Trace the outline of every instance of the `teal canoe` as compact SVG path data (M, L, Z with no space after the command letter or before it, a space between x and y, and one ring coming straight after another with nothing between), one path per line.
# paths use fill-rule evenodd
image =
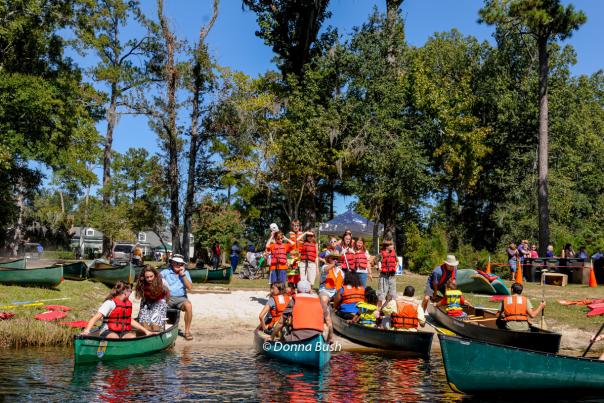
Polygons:
M127 264L122 266L117 266L102 262L96 261L93 266L89 268L89 279L111 286L115 285L118 281L122 281L131 284L135 282L135 272L131 264Z
M254 335L254 340L257 351L258 351L269 357L305 366L321 369L328 363L331 358L331 345L325 342L321 334L302 341L293 342L279 341L270 341L270 336L265 334L262 330L256 329Z
M118 360L132 357L149 355L169 348L173 346L178 336L178 330L179 312L175 310L168 310L168 322L164 331L151 335L138 337L130 339L111 339L101 338L94 334L86 335L74 335L74 361L75 365L91 363L96 363L102 361Z
M211 270L206 268L196 268L198 267L188 270L191 276L192 282L197 283L230 283L232 276L232 268L230 267L222 269L215 270Z
M52 266L26 269L18 268L8 268L0 267L0 283L11 285L24 285L46 287L54 287L59 285L63 280L63 269L62 265L54 265Z
M88 268L86 264L82 261L65 261L60 263L63 265L63 272L66 279L79 281L84 280L88 277Z
M495 289L496 293L496 295L511 295L511 292L502 280L498 278L498 279L495 280L491 282L491 286Z
M26 259L24 258L22 259L8 260L0 262L0 268L5 268L22 269L26 269Z
M488 394L492 398L494 392L509 392L511 397L522 398L527 393L535 393L542 397L549 395L556 397L562 394L570 394L576 399L579 395L583 396L604 397L604 360L574 357L533 351L439 334L439 339L448 383L454 391L471 394Z
M456 274L456 283L459 290L466 293L474 293L492 295L498 294L496 290L486 278L479 274L476 270L470 269L459 269Z

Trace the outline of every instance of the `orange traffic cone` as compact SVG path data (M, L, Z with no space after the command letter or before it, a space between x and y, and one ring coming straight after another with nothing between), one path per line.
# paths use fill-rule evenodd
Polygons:
M597 287L598 285L596 279L594 270L593 265L593 261L590 268L590 276L589 283L589 287Z
M522 269L522 265L519 260L517 263L517 268L516 272L515 281L516 283L523 284L523 276Z
M486 273L491 273L491 266L490 255L486 266Z

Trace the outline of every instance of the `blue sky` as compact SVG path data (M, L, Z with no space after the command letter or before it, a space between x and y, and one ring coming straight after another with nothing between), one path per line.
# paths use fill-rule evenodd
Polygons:
M219 64L255 76L274 68L272 50L254 35L257 27L254 13L242 9L241 0L221 0L218 18L208 37L210 52ZM482 4L480 0L405 0L402 6L407 40L412 46L421 46L435 32L448 31L455 27L465 35L472 35L481 40L492 40L493 27L477 24L478 11ZM587 14L588 20L567 42L572 43L578 55L578 62L572 69L573 75L590 74L604 67L601 42L604 37L604 0L576 0L571 2L563 0L564 4L572 3ZM177 35L192 42L197 38L200 27L210 19L212 8L212 0L165 0L167 16ZM331 0L330 9L333 15L325 24L335 26L344 37L352 31L353 27L361 25L376 6L382 13L385 9L385 0ZM148 127L145 117L122 116L115 131L114 150L122 152L131 147L145 147L152 153L158 149L156 136ZM341 197L336 200L336 211L341 214L353 199ZM143 0L144 10L147 15L156 17L155 1ZM85 67L96 62L91 55L83 59L75 56L76 61ZM101 133L105 132L105 122L101 122L98 127Z

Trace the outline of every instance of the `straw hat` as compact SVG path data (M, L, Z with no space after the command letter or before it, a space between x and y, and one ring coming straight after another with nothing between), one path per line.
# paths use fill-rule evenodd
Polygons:
M449 266L456 267L460 264L459 263L454 255L447 255L445 260L443 262Z

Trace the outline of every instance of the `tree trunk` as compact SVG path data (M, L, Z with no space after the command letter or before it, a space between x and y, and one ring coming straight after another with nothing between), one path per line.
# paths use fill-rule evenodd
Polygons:
M59 190L60 199L61 211L61 212L64 217L65 213L65 209L64 196L62 190Z
M25 191L24 180L20 173L18 181L16 185L16 203L18 210L17 222L16 222L13 240L12 251L12 256L18 256L19 251L24 242L23 241L23 221L24 199L24 193Z
M549 222L548 199L548 72L549 74L548 62L547 37L540 37L538 41L539 65L539 125L538 160L538 198L539 220L539 256L545 256L549 240Z
M306 182L307 193L305 194L304 213L303 228L307 229L314 228L317 221L316 200L317 192L317 188L314 177L311 175L307 175Z
M379 252L379 231L380 219L379 214L376 214L376 216L374 219L374 225L372 233L372 255L376 256Z
M388 49L387 60L389 64L394 65L396 60L395 51L397 45L396 42L396 34L395 29L398 16L398 11L400 7L404 0L386 0L387 16L387 25L388 45Z
M102 202L105 207L110 206L111 165L113 134L117 119L117 104L118 92L116 83L112 83L111 87L110 102L107 114L107 127L105 139L105 145L103 155L103 187L102 192L103 198ZM110 239L105 235L103 235L103 255L108 256L110 252Z
M391 240L396 245L396 211L394 207L391 202L387 201L383 203L382 215L381 213L382 219L379 221L382 221L384 225L384 235L383 233L384 240Z

